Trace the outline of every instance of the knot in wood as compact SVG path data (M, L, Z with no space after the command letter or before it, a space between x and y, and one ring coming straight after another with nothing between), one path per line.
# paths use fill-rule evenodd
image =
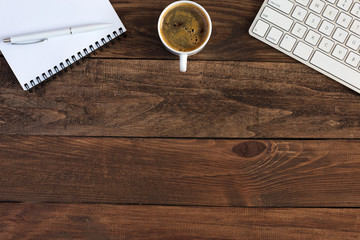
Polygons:
M233 148L233 152L235 153L239 156L245 158L252 158L257 156L264 152L267 147L263 142L257 141L246 141L234 146Z

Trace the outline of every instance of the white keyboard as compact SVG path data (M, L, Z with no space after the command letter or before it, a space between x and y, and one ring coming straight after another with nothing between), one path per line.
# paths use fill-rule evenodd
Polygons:
M250 35L258 39L301 62L352 89L360 93L360 56L359 52L360 44L360 1L346 0L265 0L249 31Z

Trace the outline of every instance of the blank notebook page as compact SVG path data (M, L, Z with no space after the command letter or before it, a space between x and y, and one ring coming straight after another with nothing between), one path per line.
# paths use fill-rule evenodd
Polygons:
M74 63L73 55L78 60L79 58L78 53L84 56L86 51L91 52L90 45L97 49L96 42L103 46L102 37L108 42L108 34L112 38L126 31L124 26L112 6L109 0L63 0L59 1L51 0L0 0L0 49L24 90L28 90L26 86L30 88L38 83L37 76L42 81L46 80L51 74L49 70L53 72L55 68L62 69L60 63L64 63L67 68L66 59ZM13 36L54 30L98 23L114 23L113 27L104 30L52 38L42 43L27 45L13 45L3 43L3 39Z

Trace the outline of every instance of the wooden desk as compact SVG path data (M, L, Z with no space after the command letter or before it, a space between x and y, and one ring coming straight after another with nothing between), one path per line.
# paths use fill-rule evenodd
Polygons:
M0 239L259 239L360 239L360 209L360 96L354 92L250 37L247 31L263 0L197 0L210 12L214 27L213 36L204 51L190 59L188 73L178 73L178 59L165 50L157 36L156 25L160 13L171 1L130 1L112 0L113 4L129 31L128 38L95 56L33 93L23 92L3 56L0 60Z

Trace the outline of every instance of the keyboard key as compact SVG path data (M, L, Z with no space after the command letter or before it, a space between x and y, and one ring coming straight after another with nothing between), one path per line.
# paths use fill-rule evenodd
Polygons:
M359 81L360 77L360 72L358 72L338 61L324 54L319 51L316 51L313 56L310 62L310 63L328 73L331 75L336 77L345 81L349 84L353 86L358 86L357 82Z
M253 30L253 32L261 37L264 37L270 25L261 20L258 20Z
M337 4L337 6L346 11L348 11L353 2L352 0L339 0Z
M339 17L336 22L338 24L345 28L348 28L352 20L352 17L344 13L341 13L339 16Z
M359 49L360 45L360 39L357 37L353 35L351 35L348 40L346 44L347 46L356 51Z
M321 40L321 41L319 45L319 48L328 53L330 53L333 46L334 46L334 42L325 37Z
M316 46L320 38L320 34L317 33L312 30L310 30L307 35L305 39L305 41L311 44L312 45Z
M321 13L322 9L324 8L325 4L323 1L319 0L313 0L312 3L311 3L309 8L317 13Z
M293 3L287 0L269 0L268 3L275 8L276 8L285 13L288 14L290 13L294 5Z
M307 6L310 0L296 0L296 2L304 6Z
M360 0L265 0L265 5L258 14L251 30L250 34L305 64L334 79L360 93Z
M332 21L334 21L339 11L339 10L335 8L330 5L327 5L327 6L323 14L324 17Z
M294 26L294 27L291 32L293 34L299 38L303 38L307 30L308 29L304 26L298 23L297 22Z
M310 57L312 52L313 52L313 48L302 42L299 42L296 47L293 53L297 56L307 61Z
M292 15L294 18L300 21L303 21L304 20L306 16L308 11L305 9L299 6L296 6L296 7Z
M321 18L312 13L310 13L305 23L307 23L305 24L313 28L317 28L321 20Z
M293 48L296 42L296 39L287 34L286 34L283 39L280 45L280 47L290 52Z
M267 37L266 38L266 39L275 44L278 44L279 41L282 36L283 32L279 30L274 27L272 27Z
M348 50L345 48L339 45L336 45L336 46L333 51L332 55L340 60L343 60L344 59L346 54Z
M266 6L262 14L261 15L262 18L285 30L288 31L289 31L294 21L293 20L274 10Z
M330 36L333 31L333 30L335 27L336 26L331 23L325 20L324 20L319 29L320 32L328 36Z
M360 3L355 3L351 11L351 14L359 18L360 18Z
M355 33L360 36L360 21L356 20L355 19L350 29L350 31L354 32Z
M347 58L345 62L356 68L359 65L360 61L360 57L359 55L352 52L351 51Z
M340 43L344 43L345 40L348 35L348 32L340 28L337 28L334 34L333 35L333 39L334 39L340 42Z

